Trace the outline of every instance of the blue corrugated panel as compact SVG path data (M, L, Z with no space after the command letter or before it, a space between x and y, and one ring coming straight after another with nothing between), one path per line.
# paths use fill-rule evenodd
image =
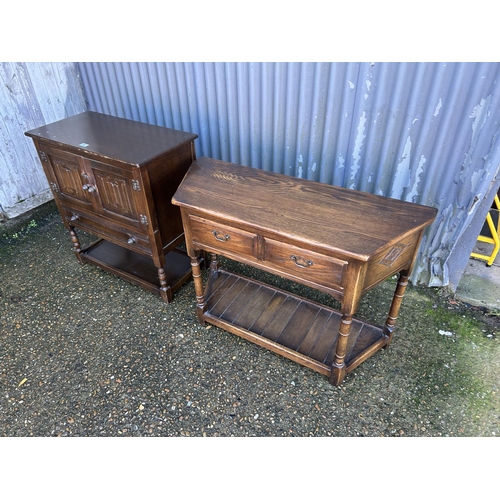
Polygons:
M448 285L448 262L462 233L473 218L477 200L482 200L497 177L500 161L500 65L495 63L80 63L81 73L91 110L198 133L199 137L196 144L198 156L206 156L432 206L439 208L438 219L426 234L412 279L432 285Z

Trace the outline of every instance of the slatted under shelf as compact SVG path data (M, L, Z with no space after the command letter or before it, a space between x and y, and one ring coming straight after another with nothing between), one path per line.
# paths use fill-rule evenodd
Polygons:
M334 358L341 317L339 312L322 305L263 283L223 270L211 274L206 291L206 305L205 320L260 345L322 373L328 375ZM348 369L358 365L356 359L375 343L379 346L387 340L381 329L355 319L352 324L347 347L346 362Z

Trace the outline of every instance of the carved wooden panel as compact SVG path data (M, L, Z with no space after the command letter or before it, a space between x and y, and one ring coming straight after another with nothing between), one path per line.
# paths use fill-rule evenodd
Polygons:
M74 157L74 160L55 155L47 155L52 165L57 185L56 187L59 191L61 197L68 197L90 206L91 201L84 187L88 182L88 177L80 168L77 157Z
M137 216L133 204L132 184L130 180L120 176L106 173L98 170L93 171L97 188L100 195L100 199L104 210L110 212L132 219L137 220Z

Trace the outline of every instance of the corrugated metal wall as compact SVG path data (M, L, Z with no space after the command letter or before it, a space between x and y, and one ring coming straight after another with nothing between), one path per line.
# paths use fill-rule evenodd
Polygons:
M498 172L500 161L500 65L495 63L79 63L83 82L91 110L197 133L197 156L208 156L255 167L433 206L439 209L438 218L425 237L412 280L437 286L449 284L449 264L457 241L473 219L476 209L487 195L493 197L494 185L498 185Z
M0 220L15 217L51 199L52 195L32 142L29 138L24 135L25 131L83 111L87 108L81 83L78 76L76 63L42 63L2 62L0 66Z

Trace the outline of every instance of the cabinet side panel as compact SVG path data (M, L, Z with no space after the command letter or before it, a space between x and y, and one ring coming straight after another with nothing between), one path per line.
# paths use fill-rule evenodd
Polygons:
M193 142L175 150L171 151L166 155L157 160L148 169L151 190L154 202L157 218L158 225L164 247L184 232L179 207L172 205L171 200L174 194L185 175L195 156Z
M405 268L409 268L411 266L420 242L420 233L412 233L394 244L389 248L378 254L374 259L370 261L364 286L364 293L385 279Z

